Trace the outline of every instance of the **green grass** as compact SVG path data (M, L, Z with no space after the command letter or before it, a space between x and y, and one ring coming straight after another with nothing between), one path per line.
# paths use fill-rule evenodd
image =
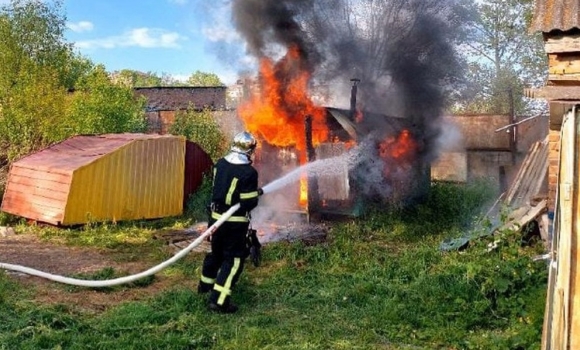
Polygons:
M389 212L371 211L361 218L332 225L327 242L317 245L306 245L299 242L269 244L264 247L262 267L256 268L248 264L233 297L240 309L237 315L212 314L206 310L204 298L187 287L174 287L144 301L123 303L97 314L89 314L70 305L44 306L33 301L34 290L24 290L5 274L0 271L0 313L5 321L0 322L0 349L530 349L539 348L545 299L547 272L545 263L530 260L542 247L522 247L519 235L513 232L504 232L488 239L500 239L497 249L488 252L486 239L475 242L465 251L440 252L439 245L443 239L465 230L484 196L485 188L435 184L430 199L415 208ZM145 239L135 239L146 227L116 225L115 238L96 238L90 242L83 236L100 231L97 225L71 238L67 243L119 249L135 248L148 256L162 258L159 247ZM199 254L191 254L171 267L182 272L184 280L196 280L203 256ZM47 239L70 237L66 234L44 233ZM116 272L107 270L102 273L104 279ZM75 293L62 287L58 293ZM130 239L122 239L124 230ZM184 223L167 222L167 226Z

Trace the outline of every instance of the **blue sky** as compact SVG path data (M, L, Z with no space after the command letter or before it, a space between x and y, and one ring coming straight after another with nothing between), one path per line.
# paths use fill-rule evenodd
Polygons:
M241 52L242 48L239 37L232 28L229 10L229 0L64 0L63 9L68 21L66 35L68 41L74 43L77 50L95 63L104 64L108 71L131 69L145 72L166 73L181 78L185 78L197 70L218 74L224 83L229 84L234 82L241 67L247 67L248 61Z

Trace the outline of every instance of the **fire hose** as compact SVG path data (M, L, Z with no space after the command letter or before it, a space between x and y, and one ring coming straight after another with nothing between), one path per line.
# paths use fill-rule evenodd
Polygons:
M169 259L147 270L137 274L108 280L86 280L66 277L48 273L31 268L13 264L4 263L0 262L0 269L10 270L47 279L66 284L88 287L106 287L129 283L154 274L169 266L185 256L194 248L200 244L207 237L212 234L240 208L239 202L222 214L220 218L196 239L193 242ZM306 173L311 172L315 173L324 172L343 171L343 167L356 159L357 153L353 151L344 155L315 161L302 166L271 182L265 186L259 191L259 195L261 195L272 192L300 179Z
M185 256L194 248L200 244L208 236L214 233L228 218L232 216L235 211L239 209L240 204L238 203L225 212L218 220L189 245L180 251L171 258L147 270L140 273L118 278L106 280L86 280L67 277L57 275L48 273L28 267L5 263L0 263L0 269L11 270L39 277L66 284L87 287L106 287L130 283L148 276L151 276L174 263Z

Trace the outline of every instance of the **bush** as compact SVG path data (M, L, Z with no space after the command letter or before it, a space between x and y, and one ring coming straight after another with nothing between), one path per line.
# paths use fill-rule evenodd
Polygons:
M208 153L214 162L225 154L228 148L228 142L219 125L213 117L210 110L196 111L193 105L188 110L176 113L175 122L168 128L171 134L184 136L189 140L198 144Z
M208 220L207 206L209 205L211 198L212 185L212 181L211 176L207 175L204 178L202 183L195 193L194 193L188 198L186 210L186 216L191 218L195 221L204 221Z

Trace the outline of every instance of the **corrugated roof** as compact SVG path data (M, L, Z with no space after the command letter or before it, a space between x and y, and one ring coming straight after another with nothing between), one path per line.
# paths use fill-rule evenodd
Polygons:
M566 31L574 29L580 29L580 0L536 0L535 5L534 17L530 26L530 32L541 32L548 33L555 30Z
M174 111L187 109L191 104L200 109L205 108L216 110L225 108L226 102L226 87L148 87L144 88L134 88L136 94L141 95L147 98L147 111Z
M112 221L146 219L178 215L183 211L184 193L184 178L185 140L182 136L139 134L107 134L91 136L76 136L12 163L0 209L6 212L38 221L59 225L83 224L92 221Z
M162 137L174 137L170 135L137 134L107 134L95 136L93 135L83 135L75 136L38 152L32 154L18 161L19 165L37 169L50 169L59 172L67 172L73 170L90 163L99 158L137 139L150 139Z

